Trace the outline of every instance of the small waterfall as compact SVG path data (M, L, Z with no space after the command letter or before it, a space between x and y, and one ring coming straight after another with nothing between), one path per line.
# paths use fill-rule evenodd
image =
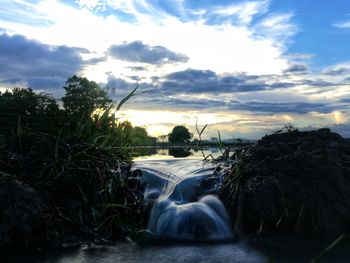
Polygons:
M234 238L230 225L230 221L224 206L220 200L214 195L217 191L221 184L221 177L214 174L214 167L209 163L205 164L199 160L189 160L183 159L180 160L145 161L138 164L135 168L142 171L142 180L145 185L144 196L145 205L151 209L148 225L148 230L155 234L157 238L188 240L199 240L210 241L229 240Z

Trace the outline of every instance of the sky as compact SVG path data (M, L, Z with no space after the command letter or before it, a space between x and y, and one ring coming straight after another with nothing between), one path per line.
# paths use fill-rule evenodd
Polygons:
M75 74L97 82L108 90L110 96L117 102L139 84L138 94L130 100L119 114L121 120L129 119L134 125L146 127L150 134L156 136L169 133L175 125L185 125L195 134L196 121L200 127L209 124L204 136L210 138L220 132L223 138L241 138L256 139L286 124L291 124L300 129L312 129L328 127L346 137L350 136L350 0L323 1L309 0L263 0L247 1L225 0L11 0L1 0L0 17L0 91L17 87L28 87L40 92L48 92L60 99L64 94L63 87L67 78Z

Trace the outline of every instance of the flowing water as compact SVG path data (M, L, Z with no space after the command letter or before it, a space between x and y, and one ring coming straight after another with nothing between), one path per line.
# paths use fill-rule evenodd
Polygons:
M266 243L259 243L252 239L247 238L237 241L235 233L231 229L230 220L222 203L215 195L222 182L221 178L214 171L215 167L209 162L203 162L201 158L202 153L186 149L186 154L190 153L187 158L174 158L170 150L158 149L150 155L135 158L135 168L142 171L142 179L145 185L145 190L144 194L145 206L149 208L149 217L148 230L154 234L153 238L157 240L157 245L141 246L131 242L119 243L112 246L83 247L76 249L69 249L59 252L53 252L36 255L10 255L10 257L3 257L4 262L55 262L59 263L108 262L122 262L126 263L137 262L154 262L158 263L173 262L225 262L308 262L324 248L328 245L330 241L299 239L301 238L281 237L277 243L271 240ZM318 262L349 262L349 242L340 245L340 250L330 252ZM205 154L219 155L218 151L207 150Z
M145 192L144 197L145 205L150 207L151 211L148 226L148 230L155 234L156 238L186 240L213 241L234 240L234 235L231 230L230 224L230 220L224 207L220 200L214 195L220 187L222 182L222 178L214 173L215 168L211 162L203 162L197 159L171 159L173 160L149 161L139 161L134 168L142 171L142 179L145 184Z

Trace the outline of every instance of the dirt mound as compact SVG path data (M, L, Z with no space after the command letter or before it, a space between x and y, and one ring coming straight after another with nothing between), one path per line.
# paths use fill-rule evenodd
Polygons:
M338 134L332 132L328 129L322 129L315 131L301 132L297 130L292 130L265 136L254 145L238 150L230 167L225 167L225 178L221 196L235 218L237 227L249 232L267 232L280 231L306 233L331 233L348 231L350 219L350 144Z
M30 136L21 136L20 147L11 141L0 148L0 252L12 248L33 250L66 246L72 246L76 244L93 242L100 243L123 239L135 230L142 224L142 200L134 193L133 182L129 179L130 162L120 161L118 155L80 140L64 139L58 141L56 137L39 134L34 134Z
M38 194L32 187L17 180L12 176L0 172L0 238L1 242L0 246L4 247L15 244L20 247L24 247L28 249L31 246L40 246L40 243L45 242L44 228L45 206Z

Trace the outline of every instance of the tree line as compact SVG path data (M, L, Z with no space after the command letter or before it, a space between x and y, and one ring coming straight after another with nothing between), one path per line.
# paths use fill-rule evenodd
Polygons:
M34 131L48 133L57 136L58 132L63 132L72 134L84 123L91 122L95 122L100 130L106 129L98 119L103 112L108 111L110 115L116 112L106 90L100 87L96 82L77 76L73 76L68 78L64 87L65 92L65 96L59 100L56 99L50 94L43 92L36 93L31 88L15 88L10 91L0 92L0 134L3 138L19 131L19 126L22 131ZM149 136L144 127L133 127L131 123L127 121L120 122L115 118L113 126L115 131L115 135L120 137L124 144L136 145L155 144L155 138Z

